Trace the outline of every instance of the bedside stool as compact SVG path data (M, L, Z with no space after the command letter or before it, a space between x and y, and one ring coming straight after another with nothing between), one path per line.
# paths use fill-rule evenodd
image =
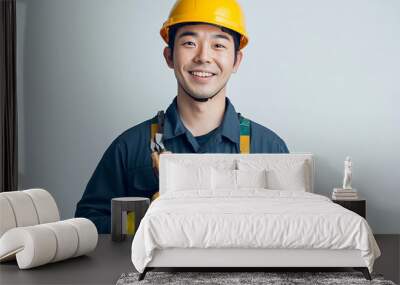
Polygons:
M344 200L340 200L332 199L333 202L342 206L343 207L356 213L362 217L366 219L366 200L364 199Z
M142 197L120 197L116 198L112 198L111 203L111 233L112 241L124 241L128 237L132 239L136 231L150 204L150 199Z

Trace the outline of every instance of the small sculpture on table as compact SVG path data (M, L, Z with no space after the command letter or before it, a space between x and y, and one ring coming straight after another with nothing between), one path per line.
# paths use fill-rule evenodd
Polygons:
M347 156L345 161L344 164L344 172L343 187L341 188L351 190L352 188L351 184L352 180L352 162L350 156Z
M347 156L345 161L344 162L344 175L342 188L334 188L333 191L332 195L332 199L337 200L351 200L358 199L358 193L356 189L352 188L351 183L352 185L352 162L350 156Z

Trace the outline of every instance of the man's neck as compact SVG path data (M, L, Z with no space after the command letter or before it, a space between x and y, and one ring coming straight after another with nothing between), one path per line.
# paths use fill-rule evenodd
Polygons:
M222 92L211 99L205 102L198 102L189 97L188 95L178 92L177 101L178 112L183 123L187 129L191 132L193 136L198 136L203 135L208 133L219 126L223 120L225 109L226 102L225 98L225 94Z

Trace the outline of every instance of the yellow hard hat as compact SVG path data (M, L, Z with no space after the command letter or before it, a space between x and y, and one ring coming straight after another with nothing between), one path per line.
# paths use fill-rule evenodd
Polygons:
M160 31L160 33L165 42L168 44L168 31L170 27L178 23L193 22L200 22L212 24L227 28L233 30L241 35L240 44L240 49L244 48L248 42L248 37L245 26L245 21L243 12L239 4L236 0L177 0L170 13L167 21L163 25Z

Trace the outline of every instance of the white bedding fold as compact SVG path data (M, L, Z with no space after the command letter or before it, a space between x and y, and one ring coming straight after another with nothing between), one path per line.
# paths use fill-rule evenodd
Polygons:
M145 216L141 222L132 244L132 261L136 269L141 273L152 258L154 249L175 248L272 248L341 249L359 249L367 267L372 272L374 260L379 256L380 252L368 223L360 216L334 203L324 196L305 192L251 189L239 191L218 190L218 193L194 190L175 193L165 194L152 203Z

